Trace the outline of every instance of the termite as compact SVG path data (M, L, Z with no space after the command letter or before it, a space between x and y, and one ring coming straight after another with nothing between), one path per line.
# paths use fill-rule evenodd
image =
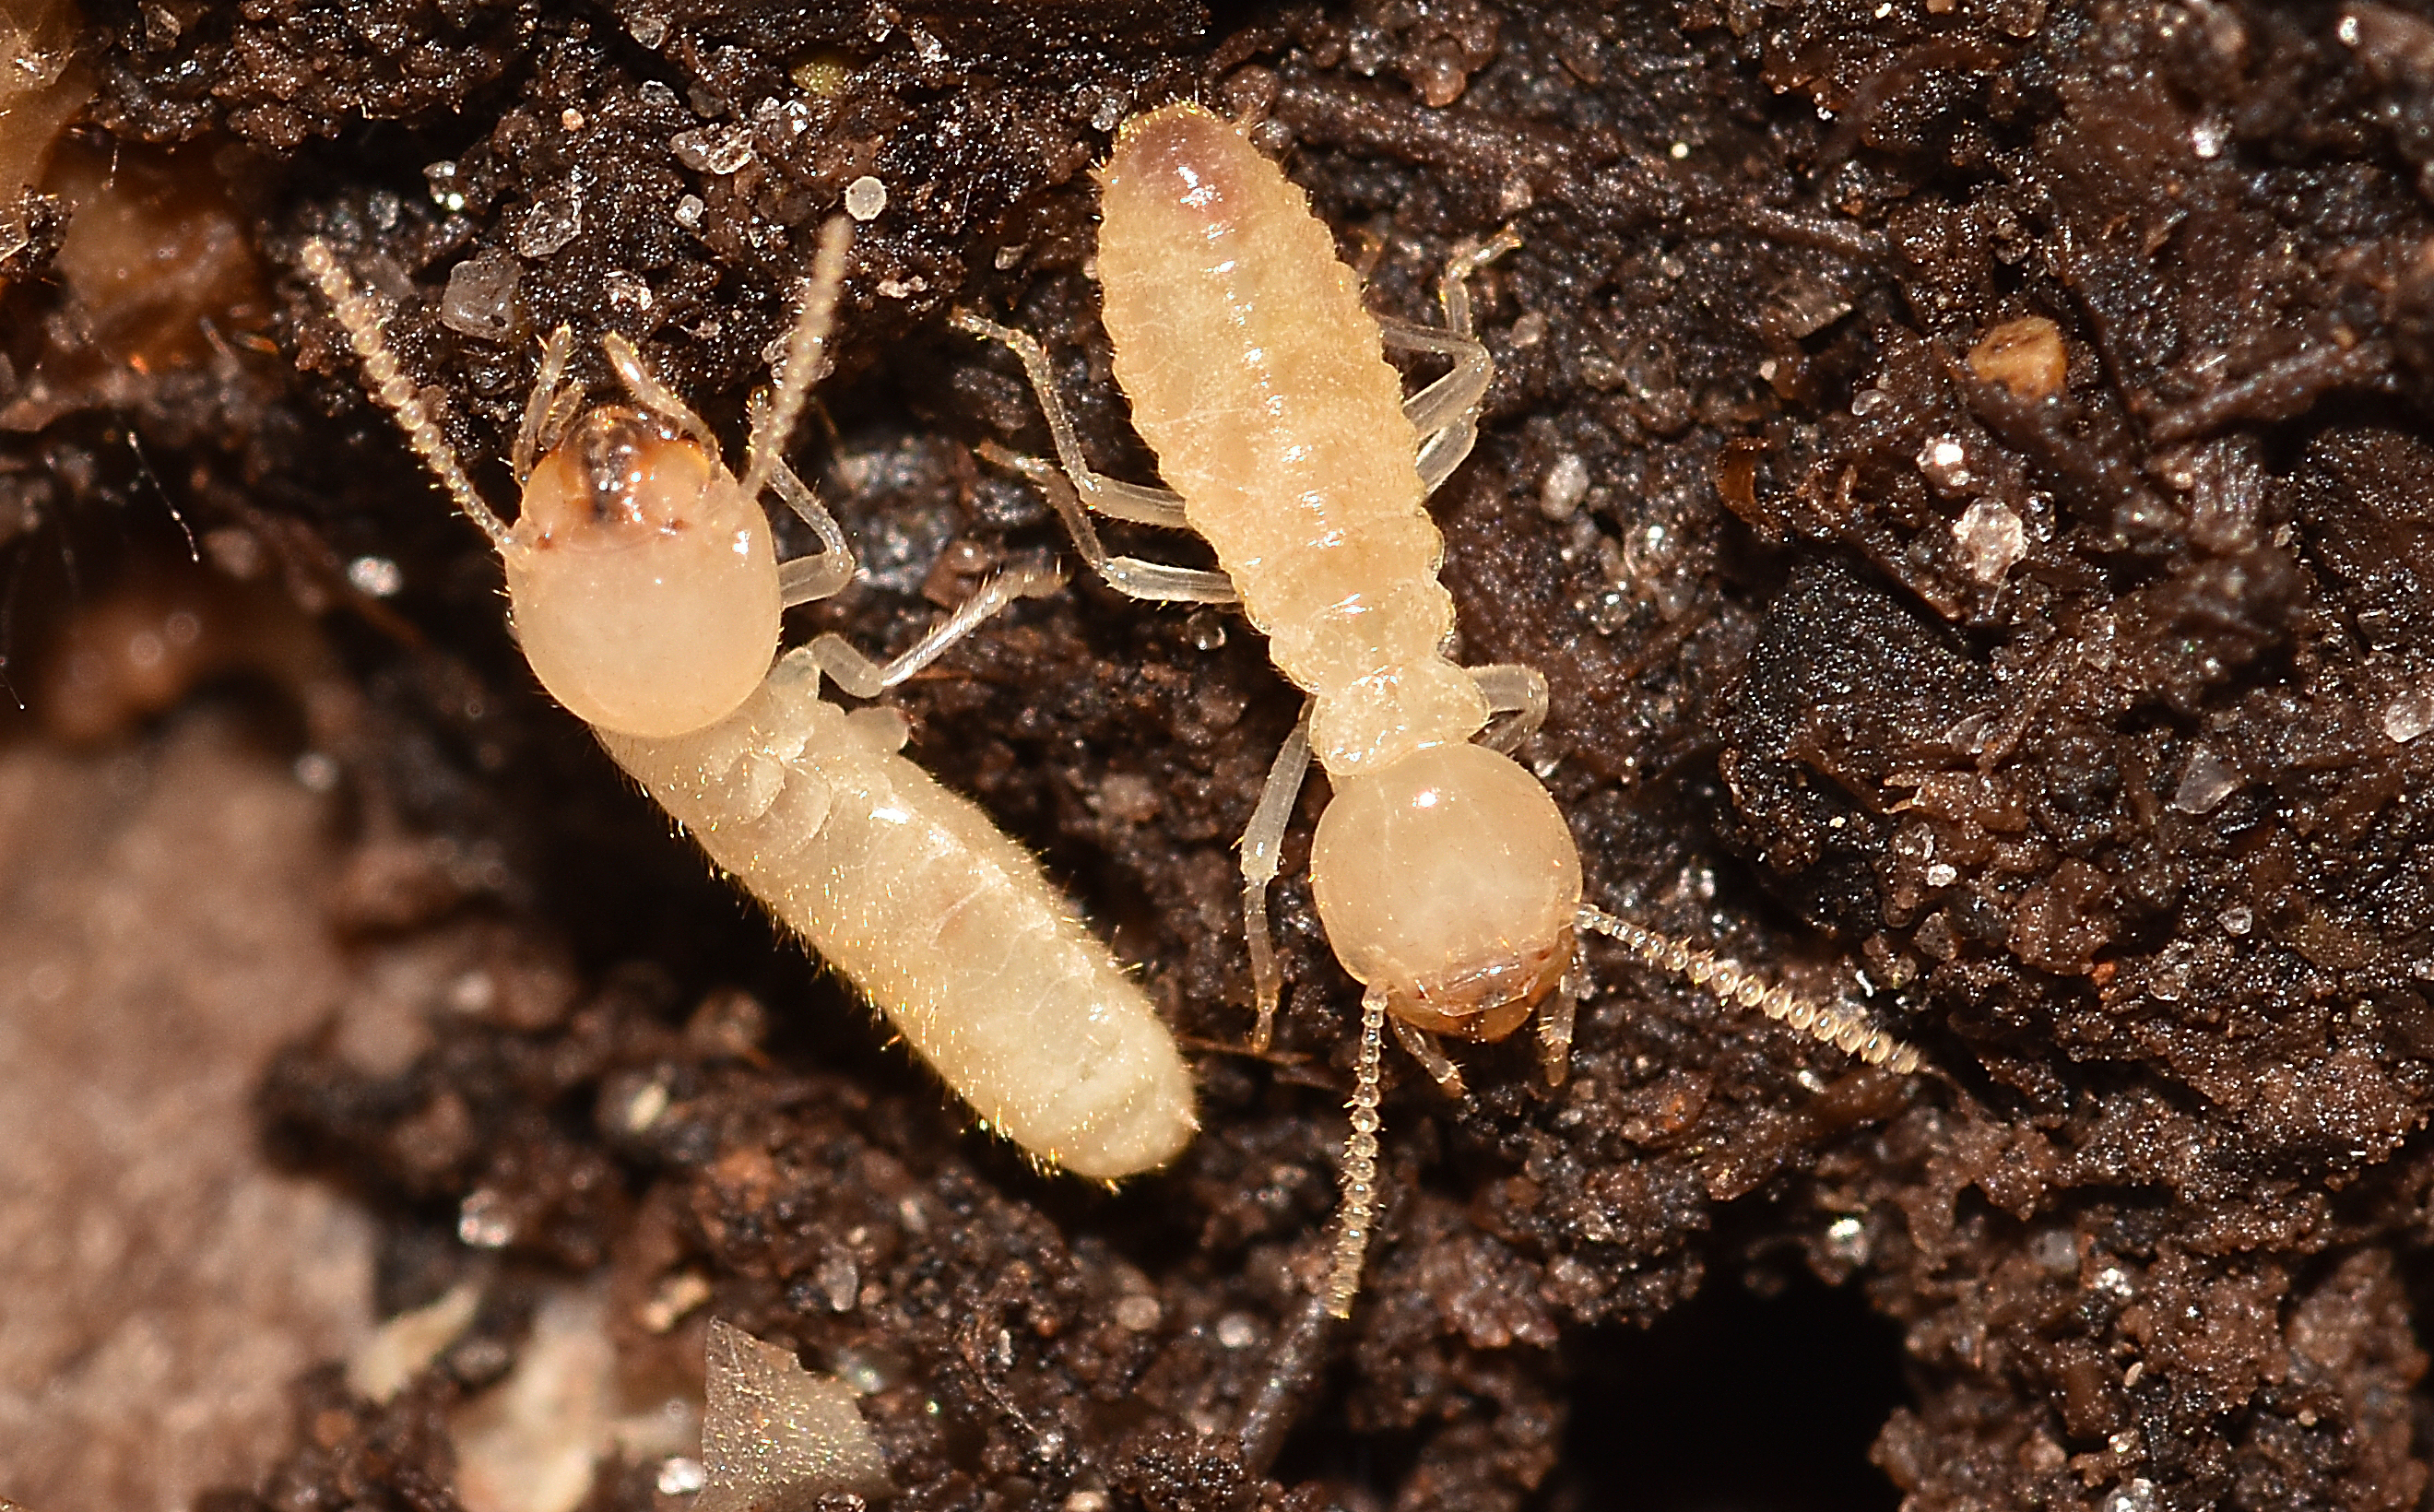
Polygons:
M581 385L566 380L574 336L562 326L548 340L510 459L522 500L511 525L480 498L425 402L386 348L382 314L318 238L300 256L361 360L368 387L461 511L482 529L505 567L512 628L537 677L710 857L856 987L986 1124L1046 1165L1108 1180L1169 1161L1195 1132L1192 1082L1174 1040L1144 995L1045 879L1033 856L900 753L908 729L892 709L846 710L818 696L824 673L850 696L868 699L903 681L1014 598L1053 591L1059 577L1044 564L1003 573L905 653L882 666L832 634L777 657L781 609L834 593L851 578L855 560L835 520L782 460L783 446L823 360L845 270L850 225L840 217L826 228L770 392L753 396L743 478L729 473L708 424L654 375L632 342L611 333L600 346L633 404L584 407ZM819 537L821 552L780 564L760 499L772 489Z
M1026 335L959 311L957 328L1011 348L1038 397L1062 468L988 448L1049 492L1088 562L1120 591L1153 600L1238 601L1286 676L1310 696L1303 719L1278 755L1243 840L1245 921L1257 998L1253 1049L1267 1045L1281 985L1264 917L1286 822L1313 754L1334 788L1311 843L1311 880L1323 924L1342 964L1366 989L1328 1311L1347 1315L1375 1213L1381 1040L1386 1026L1452 1095L1462 1077L1436 1037L1500 1040L1536 1012L1545 1071L1558 1084L1570 1056L1576 930L1612 935L1640 957L1898 1073L1916 1069L1917 1053L1843 1008L1808 1004L1723 959L1584 904L1578 848L1551 795L1508 753L1544 719L1548 688L1534 668L1456 665L1443 650L1454 627L1453 602L1437 578L1443 544L1425 500L1468 455L1494 365L1471 331L1466 277L1519 243L1512 232L1456 254L1439 283L1442 329L1374 318L1305 195L1233 125L1188 101L1128 121L1097 176L1103 196L1097 267L1115 374L1171 490L1117 482L1089 468L1040 344ZM1196 533L1211 545L1223 571L1212 575L1107 556L1083 509ZM1455 366L1406 401L1383 347L1440 354Z

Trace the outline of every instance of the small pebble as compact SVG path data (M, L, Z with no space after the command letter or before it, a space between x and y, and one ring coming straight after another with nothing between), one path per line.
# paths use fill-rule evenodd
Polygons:
M1973 578L1989 587L1999 583L2026 553L2026 529L2018 515L2001 503L1986 496L1975 500L1952 524L1953 536Z
M855 221L867 223L883 212L888 201L888 192L883 182L876 177L866 175L855 180L847 187L844 197L844 210Z
M1948 436L1933 438L1922 448L1915 460L1920 471L1938 490L1951 492L1968 489L1975 480L1968 464L1966 449L1958 438Z
M2411 743L2434 727L2434 694L2420 690L2405 694L2393 699L2385 709L2382 721L2384 731L2395 744L2406 745Z
M508 339L513 328L513 309L522 269L516 259L495 249L460 261L451 269L439 307L441 323L461 334L494 342Z
M2235 768L2212 751L2201 747L2192 754L2171 801L2174 808L2185 814L2203 815L2210 812L2240 785L2240 780Z
M375 556L364 556L350 561L346 576L351 586L369 596L383 598L394 596L403 586L403 573L392 559Z
M1564 453L1551 464L1541 482L1539 505L1541 513L1551 520L1562 520L1572 514L1589 490L1590 477L1586 460L1577 454Z

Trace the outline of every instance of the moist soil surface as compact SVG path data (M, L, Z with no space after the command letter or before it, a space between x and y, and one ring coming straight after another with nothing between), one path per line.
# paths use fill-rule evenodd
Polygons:
M448 1413L508 1368L545 1285L605 1273L620 1350L681 1369L713 1314L857 1380L903 1509L1716 1506L2408 1507L2425 1488L2418 1301L2434 1299L2434 20L2401 7L1925 0L1500 7L1463 0L1303 5L166 0L91 5L78 55L94 90L53 164L85 198L20 200L0 370L0 494L19 743L159 743L158 710L203 696L327 801L319 927L362 971L454 951L426 1025L369 1047L337 1028L291 1039L252 1084L262 1148L369 1204L382 1315L487 1277L492 1299L468 1338L385 1406L351 1394L334 1365L300 1378L288 1443L210 1510L452 1508ZM544 335L628 335L733 446L818 227L867 178L835 362L793 455L848 525L866 573L789 627L897 650L1006 558L1065 544L1041 493L974 455L1049 442L1005 354L947 328L961 304L1038 334L1100 466L1148 480L1096 319L1091 167L1127 115L1186 94L1257 124L1388 315L1425 320L1452 249L1512 224L1522 244L1473 281L1495 377L1475 455L1433 498L1466 661L1539 667L1552 710L1521 751L1569 816L1594 902L1860 1007L1928 1064L1897 1078L1590 945L1569 1081L1550 1091L1524 1037L1468 1047L1462 1102L1390 1051L1382 1164L1390 1206L1351 1321L1312 1327L1359 1019L1302 869L1325 782L1303 796L1271 907L1292 993L1271 1053L1253 1057L1235 841L1299 704L1239 617L1132 603L1088 577L1003 616L896 694L917 759L1037 850L1191 1049L1204 1129L1173 1168L1109 1192L1038 1172L986 1136L841 984L772 932L532 684L504 624L496 563L405 453L297 258L317 235L389 307L395 353L494 500ZM189 619L169 662L74 651L119 610ZM591 1509L677 1508L648 1458L608 1467ZM1118 550L1199 562L1192 542L1116 526Z

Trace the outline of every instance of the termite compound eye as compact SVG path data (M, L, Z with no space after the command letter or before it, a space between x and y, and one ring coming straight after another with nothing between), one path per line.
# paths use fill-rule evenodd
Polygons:
M1554 800L1539 782L1507 756L1474 744L1430 747L1374 774L1341 779L1313 837L1311 870L1317 906L1332 945L1352 975L1389 993L1398 1015L1423 1028L1491 1040L1512 1031L1561 976L1568 958L1583 881L1577 849Z
M719 464L690 440L669 437L634 411L608 406L592 411L534 469L503 555L516 633L537 677L560 704L596 728L626 734L664 738L701 729L736 710L765 676L779 642L780 598L774 547L764 514Z

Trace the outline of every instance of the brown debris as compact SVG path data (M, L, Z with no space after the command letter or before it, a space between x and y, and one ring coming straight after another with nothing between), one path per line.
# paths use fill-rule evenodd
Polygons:
M224 715L202 710L145 748L70 756L22 741L0 749L0 1035L8 1055L0 1085L0 1486L42 1509L180 1506L210 1486L250 1478L285 1445L288 1377L351 1346L368 1331L375 1235L364 1213L328 1185L267 1168L256 1150L251 1098L271 1055L361 988L314 919L328 808Z
M261 1095L277 1143L369 1196L384 1227L386 1310L437 1297L472 1264L608 1271L620 1351L679 1369L712 1312L855 1383L903 1506L1511 1508L1646 1485L1694 1501L1780 1430L1749 1390L1767 1350L1718 1320L1740 1284L1786 1290L1806 1392L1866 1420L1814 1455L1878 1464L1912 1507L2408 1506L2419 1497L2434 1049L2427 763L2434 760L2434 27L2402 6L2134 0L1506 7L1471 1L859 6L169 3L93 7L88 151L166 152L269 282L261 335L137 369L61 284L20 283L0 349L0 536L26 569L28 641L65 633L64 563L176 536L161 503L321 618L360 704L326 741L350 804L325 919L361 951L467 985L432 1022L388 1001L283 1057ZM1449 247L1515 223L1524 244L1479 282L1498 376L1477 455L1435 500L1468 662L1529 661L1551 679L1553 716L1527 751L1572 818L1595 897L1826 995L1855 985L1938 1074L1896 1083L1593 952L1571 1082L1545 1093L1521 1055L1474 1054L1461 1106L1397 1068L1383 1163L1394 1197L1363 1307L1316 1360L1271 1362L1316 1280L1357 1000L1315 926L1296 824L1273 905L1294 993L1273 1062L1240 1055L1249 996L1230 847L1296 705L1240 621L1134 606L1089 583L1010 617L902 693L917 756L1042 850L1196 1050L1207 1127L1174 1170L1109 1195L1038 1177L974 1134L841 993L746 912L536 693L501 625L493 565L405 463L317 300L283 268L318 233L395 309L394 343L494 492L543 331L625 331L730 435L816 226L866 175L887 189L858 247L826 438L797 449L863 550L867 577L797 624L898 647L988 563L1058 540L1038 498L973 461L977 442L1044 446L1020 384L938 317L966 302L1040 334L1096 457L1146 478L1094 319L1088 169L1124 115L1185 93L1250 115L1367 275L1376 309L1420 318ZM507 1367L529 1305L505 1303L385 1407L308 1377L289 1454L213 1508L443 1506L449 1411ZM1641 1345L1621 1323L1688 1328L1734 1366L1693 1426L1605 1404ZM653 1465L609 1471L593 1507L660 1507ZM1747 1498L1808 1496L1806 1464Z
M2067 360L2059 326L2046 318L2029 315L1993 327L1970 352L1967 360L1971 370L1980 381L2000 384L2017 397L2028 401L2046 398L2061 389L2067 377Z

